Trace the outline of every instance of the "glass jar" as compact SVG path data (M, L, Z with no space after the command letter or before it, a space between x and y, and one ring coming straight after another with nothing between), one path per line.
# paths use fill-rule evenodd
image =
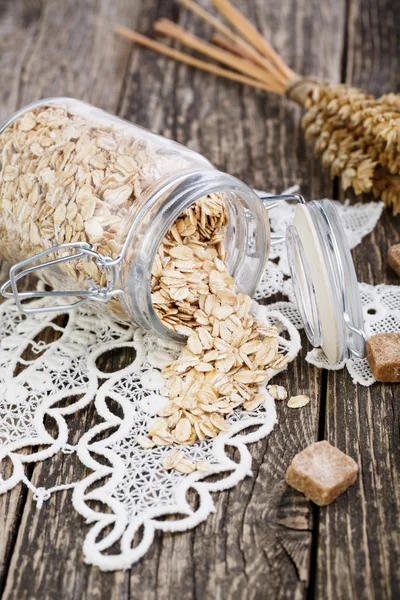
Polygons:
M162 337L184 342L183 337L167 328L156 315L151 298L151 271L160 244L178 217L197 200L216 194L223 200L228 219L225 241L225 263L240 292L253 295L268 259L271 238L267 210L272 204L270 199L263 201L243 182L216 169L199 154L78 100L66 98L51 98L32 104L18 112L0 128L0 252L11 265L10 279L2 288L2 295L15 298L20 310L25 313L68 309L92 300L100 304L116 318L132 321ZM364 353L364 338L360 302L354 269L343 231L333 205L327 201L305 205L302 197L294 197L298 203L295 221L288 230L287 242L295 292L308 337L314 345L321 345L332 362L341 361L351 350L356 356ZM33 270L53 291L19 292L18 282ZM35 306L25 300L45 295L72 298L67 304Z

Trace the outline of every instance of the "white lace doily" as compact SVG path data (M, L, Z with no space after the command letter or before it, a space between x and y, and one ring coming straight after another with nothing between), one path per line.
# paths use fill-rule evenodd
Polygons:
M73 505L91 526L84 544L85 561L106 570L127 568L140 558L149 548L156 530L181 531L195 526L214 510L211 493L235 485L251 472L251 455L246 445L268 435L276 421L274 401L264 389L265 403L254 412L237 411L231 418L231 429L212 440L185 447L186 456L193 460L207 460L211 468L208 474L196 472L189 475L164 470L161 463L167 449L161 446L147 452L136 443L136 436L146 433L149 423L166 400L159 393L162 386L160 369L180 352L176 344L165 344L131 326L122 326L103 316L100 320L91 307L81 307L71 312L61 322L54 313L27 318L20 315L11 300L0 305L1 344L0 349L0 470L8 459L14 468L8 478L0 478L0 493L6 492L21 481L31 489L39 507L57 490L73 487ZM300 349L300 319L292 297L285 248L275 246L257 297L269 297L278 292L284 292L290 300L267 306L253 306L259 320L277 323L287 333L280 337L280 346L294 358ZM50 457L58 451L75 452L92 473L79 482L66 481L54 488L37 488L25 477L25 464ZM399 287L360 285L368 332L399 329ZM351 246L356 245L364 235L373 229L382 209L380 202L354 206L338 205ZM94 403L102 422L83 434L75 448L68 445L68 425L65 417L82 409L90 403ZM130 365L112 374L99 371L99 357L117 347L132 348L134 357ZM292 217L294 208L282 202L270 215L273 229L280 234ZM373 381L365 361L349 361L346 365L355 380L368 385ZM54 330L56 341L45 343L42 333L50 327ZM57 433L52 435L46 429L46 417L57 423ZM239 462L233 462L226 451L231 446L239 451ZM308 357L309 362L326 367L314 350ZM197 508L192 507L188 498L189 488L197 495ZM63 400L73 396L76 402L63 404ZM28 455L17 452L22 448L29 449ZM33 359L26 359L28 348ZM46 300L34 300L43 306Z
M85 540L84 551L86 562L97 565L104 570L126 568L141 557L149 547L156 529L179 531L193 527L206 518L214 507L210 492L232 487L251 472L251 455L246 445L268 435L276 421L274 401L264 387L265 403L253 412L238 411L230 418L231 430L212 440L185 447L186 457L194 461L205 460L211 465L209 472L184 475L175 471L165 471L161 462L171 447L160 447L145 451L136 441L136 435L146 435L150 422L168 400L158 394L163 385L160 369L178 356L178 345L164 343L134 327L124 327L103 316L100 320L92 308L85 306L64 314L69 319L65 326L58 325L62 312L26 318L19 313L12 300L0 305L0 321L2 328L0 355L0 474L2 461L11 460L13 471L7 479L0 476L0 493L4 493L21 481L31 489L39 508L55 491L74 487L73 504L92 526ZM77 453L78 457L93 472L81 482L67 482L49 489L36 487L25 477L25 463L48 459L59 450ZM260 322L276 325L286 335L278 337L280 350L293 360L301 347L299 332L286 318L257 304L254 309ZM103 422L83 434L76 448L68 445L68 429L65 417L78 411L92 401ZM134 358L129 366L110 374L99 370L98 361L102 355L117 348L130 348L134 350ZM41 333L51 327L59 339L49 344L41 340ZM186 498L189 488L198 494L198 509L192 509ZM46 429L46 416L57 422L57 433L54 438ZM239 452L240 462L231 460L225 450L234 446ZM202 481L205 477L221 473L230 475L214 482ZM118 416L108 407L111 399L120 407L123 416ZM65 407L61 401L75 395L80 399ZM118 541L118 554L109 555L107 550ZM161 515L180 515L172 521L159 520ZM100 442L95 437L112 429L112 433ZM90 503L97 500L104 510L93 510ZM28 347L35 358L27 360L24 356ZM132 541L141 529L140 541L132 547ZM45 306L47 300L34 300L36 306ZM102 485L91 491L92 484L100 480ZM102 537L101 532L111 526L112 530ZM18 453L22 448L29 449L29 454ZM251 427L256 430L244 433Z
M376 286L360 283L360 291L366 334L370 336L376 333L400 331L400 286L390 286L383 284ZM299 329L304 328L296 303L290 278L285 242L272 247L268 265L255 297L257 299L269 297L279 292L287 296L289 301L282 301L269 305L269 309L275 309L288 318L293 325ZM343 204L333 201L338 211L351 249L358 245L364 236L372 232L383 210L383 204L379 202L361 203L350 205L349 200ZM375 381L366 359L349 359L341 363L333 365L328 362L322 350L317 348L309 352L305 358L308 362L320 368L331 370L337 370L347 367L354 383L358 383L364 386L371 386ZM280 201L277 207L270 211L270 219L272 231L282 236L294 218L295 205ZM294 186L283 193L294 193L298 191L298 187ZM263 192L258 193L264 196Z
M391 286L382 284L377 286L373 286L363 283L359 283L366 332L368 337L374 334L389 332L400 332L400 286ZM366 386L372 385L375 381L371 370L366 359L349 359L344 362L333 366L328 363L323 353L320 349L314 349L307 354L306 360L317 367L326 369L337 370L346 366L352 378L353 382Z

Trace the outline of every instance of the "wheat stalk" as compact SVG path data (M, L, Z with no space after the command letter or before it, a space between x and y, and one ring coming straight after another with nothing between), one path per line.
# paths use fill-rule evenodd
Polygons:
M302 106L306 111L302 123L307 140L313 143L316 153L320 155L323 166L329 168L332 177L340 177L343 190L352 187L357 195L369 192L382 199L385 204L392 207L394 214L400 214L400 95L390 94L376 98L358 89L342 84L336 84L309 77L303 77L291 70L269 43L245 17L227 0L211 0L212 4L233 29L191 0L177 0L182 5L211 26L215 31L210 42L203 40L167 19L162 19L155 24L155 31L186 46L229 68L222 68L216 64L199 59L123 27L117 27L116 32L139 44L204 71L266 91L282 95Z

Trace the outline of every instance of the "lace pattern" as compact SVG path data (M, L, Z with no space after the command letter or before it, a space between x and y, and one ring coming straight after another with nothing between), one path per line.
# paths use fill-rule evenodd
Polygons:
M253 412L238 411L230 417L231 429L214 440L202 442L185 448L185 455L194 462L205 459L210 465L209 472L188 475L165 471L161 462L171 447L159 447L150 451L142 449L136 441L136 435L146 435L150 422L167 401L159 392L163 385L160 369L179 354L179 346L161 342L149 334L132 327L123 327L110 319L98 319L98 315L86 306L69 312L66 326L56 325L62 313L26 319L19 314L13 302L9 300L2 305L1 321L4 325L1 355L1 388L0 407L1 429L0 462L7 457L13 462L13 473L8 479L0 478L0 494L22 481L31 489L39 508L55 491L74 487L73 505L93 525L86 539L84 548L85 560L104 569L126 568L143 555L150 545L156 529L175 531L193 527L208 516L214 507L210 493L234 485L251 472L251 456L246 445L269 434L276 421L274 402L264 386L265 403ZM93 473L78 483L65 483L52 489L36 488L24 475L24 463L46 459L59 450L70 452L76 450L79 458ZM276 311L271 311L254 303L253 310L261 322L275 325L287 335L278 337L280 350L293 360L300 349L300 337L296 328ZM75 450L68 445L68 431L65 416L80 410L93 400L102 422L83 434ZM129 366L112 373L102 372L98 366L98 359L105 353L120 347L134 349L134 358ZM40 333L50 327L60 336L57 341L47 344L37 339ZM54 439L46 430L45 420L48 415L57 421L58 433ZM199 496L198 509L192 509L187 500L187 491L192 488ZM225 450L231 445L238 449L241 458L238 464L230 459ZM222 482L202 482L209 474L228 473ZM107 512L95 511L88 504L95 499L108 508ZM28 345L39 356L30 361L22 357ZM161 522L158 517L169 514L184 515L178 520ZM119 417L109 407L109 398L117 403L123 412ZM81 398L66 408L59 403L72 395ZM120 554L108 555L107 550L119 540ZM143 535L139 543L132 549L132 540L143 527ZM32 447L30 455L17 454L17 449ZM99 433L107 434L107 430L114 431L102 441L95 441ZM102 531L111 526L113 531L97 540ZM89 489L96 480L103 483L93 491ZM20 374L15 372L18 362L25 367ZM36 306L45 306L46 300L35 301ZM250 433L242 433L251 426L258 429ZM36 450L39 445L47 445L45 450Z
M206 460L210 466L208 473L195 472L189 475L163 469L162 460L168 449L162 446L147 452L136 443L136 436L147 432L149 424L166 400L160 393L162 382L160 369L179 354L179 347L159 340L131 326L119 324L104 316L100 319L90 306L80 307L69 313L37 315L29 318L20 315L12 301L0 305L1 342L0 354L0 474L5 460L11 460L13 469L9 478L0 478L0 494L22 482L32 490L39 509L56 490L73 488L73 506L91 525L84 544L85 561L106 570L128 568L148 550L156 530L182 531L195 526L206 518L214 509L211 493L233 486L251 472L251 455L247 445L268 435L276 423L275 403L264 387L265 403L253 412L237 411L231 418L231 429L212 440L184 447L185 455L193 461ZM285 335L280 336L280 347L293 359L299 351L301 321L293 298L284 245L273 246L270 262L255 298L270 297L281 291L289 300L277 302L265 307L253 302L253 310L259 320L276 324ZM59 451L76 452L81 462L92 471L83 481L67 482L50 489L35 487L25 476L25 463L48 459ZM368 333L400 329L400 296L398 287L360 285ZM373 229L382 209L380 202L353 206L338 205L351 246L356 245L364 235ZM90 403L94 404L102 423L83 433L76 447L69 446L66 416L78 412ZM101 372L99 359L103 354L120 347L133 349L134 358L127 367L112 373ZM281 234L293 217L293 206L283 202L270 214L273 229ZM365 361L348 361L346 365L355 381L368 386L374 381ZM316 349L308 354L307 360L322 367L328 367ZM57 423L57 435L51 436L44 425L48 415ZM228 451L232 446L239 451L239 463L230 460ZM52 328L54 342L47 343L43 331ZM188 498L189 489L199 498L194 509ZM77 399L65 406L61 401L71 396ZM93 510L93 501L100 502L101 510ZM29 454L17 453L22 448L29 448ZM43 307L46 299L33 301ZM117 404L120 410L116 413L110 403ZM210 481L210 474L222 476ZM174 515L174 520L168 520L166 515Z
M394 332L400 331L400 286L390 286L382 284L377 286L373 286L363 283L359 284L366 333L368 337L377 333ZM328 363L323 353L320 349L314 349L307 354L306 360L317 367L333 370L337 370L346 366L352 378L353 382L366 386L372 385L375 381L371 370L366 359L349 359L344 362L333 366Z
M97 389L97 376L90 368L85 354L98 344L111 344L117 338L122 344L131 334L130 330L121 327L112 320L98 319L94 313L82 311L78 320L73 313L66 315L67 324L63 327L56 323L57 314L37 315L29 319L19 313L13 301L6 301L0 307L1 338L0 347L0 462L7 456L13 463L13 475L5 481L0 474L0 493L12 488L24 478L24 463L39 461L54 455L59 450L69 450L67 425L64 417L83 408L92 400ZM58 430L56 439L49 434L44 423L47 415L55 420ZM47 343L37 338L49 328L60 337L56 342ZM79 398L67 407L56 407L64 399L70 397ZM29 347L36 357L28 360L23 357ZM23 448L30 448L30 454L16 453ZM37 306L44 306L45 300L35 302ZM46 446L41 451L38 446Z

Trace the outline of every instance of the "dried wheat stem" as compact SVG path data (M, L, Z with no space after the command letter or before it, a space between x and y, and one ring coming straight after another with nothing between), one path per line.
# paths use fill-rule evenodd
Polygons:
M322 164L330 169L332 177L340 176L343 189L352 187L356 194L372 192L393 208L394 214L400 213L400 95L390 94L377 99L361 90L341 84L334 84L312 77L301 77L291 70L250 22L227 0L211 0L215 7L241 35L236 34L217 19L191 0L177 0L183 5L212 26L219 33L212 36L212 43L204 41L168 20L164 19L156 23L155 30L168 36L221 63L242 74L200 60L123 28L119 28L118 32L143 45L185 63L217 75L285 96L307 110L302 122L307 140L313 142L317 153L321 155Z
M279 82L283 85L286 85L286 77L267 59L255 49L252 45L248 43L222 23L207 11L191 0L178 0L179 3L201 18L215 29L227 39L222 47L232 52L232 47L225 43L228 40L234 44L234 48L233 53L243 57L249 59L266 70ZM221 38L216 39L220 41Z
M260 53L271 61L285 77L287 82L295 77L296 74L288 67L279 55L251 23L227 0L211 0L214 5L221 14L232 24L234 28L242 34L253 47L257 49Z
M140 45L165 55L175 60L215 75L259 89L271 92L276 92L269 85L258 81L240 74L193 57L168 46L122 26L117 26L114 32Z
M214 44L242 58L251 62L254 62L251 53L247 54L245 50L221 34L220 33L216 33L211 36L210 41Z
M244 52L248 52L251 56L257 60L264 61L263 57L250 45L212 15L196 3L191 0L177 0L180 4L195 14L206 22L236 45L243 48Z
M168 19L161 19L155 23L154 28L157 33L168 36L197 51L217 61L227 65L232 68L267 84L274 92L282 94L284 89L281 83L275 81L273 77L263 69L246 61L207 42L188 32Z

